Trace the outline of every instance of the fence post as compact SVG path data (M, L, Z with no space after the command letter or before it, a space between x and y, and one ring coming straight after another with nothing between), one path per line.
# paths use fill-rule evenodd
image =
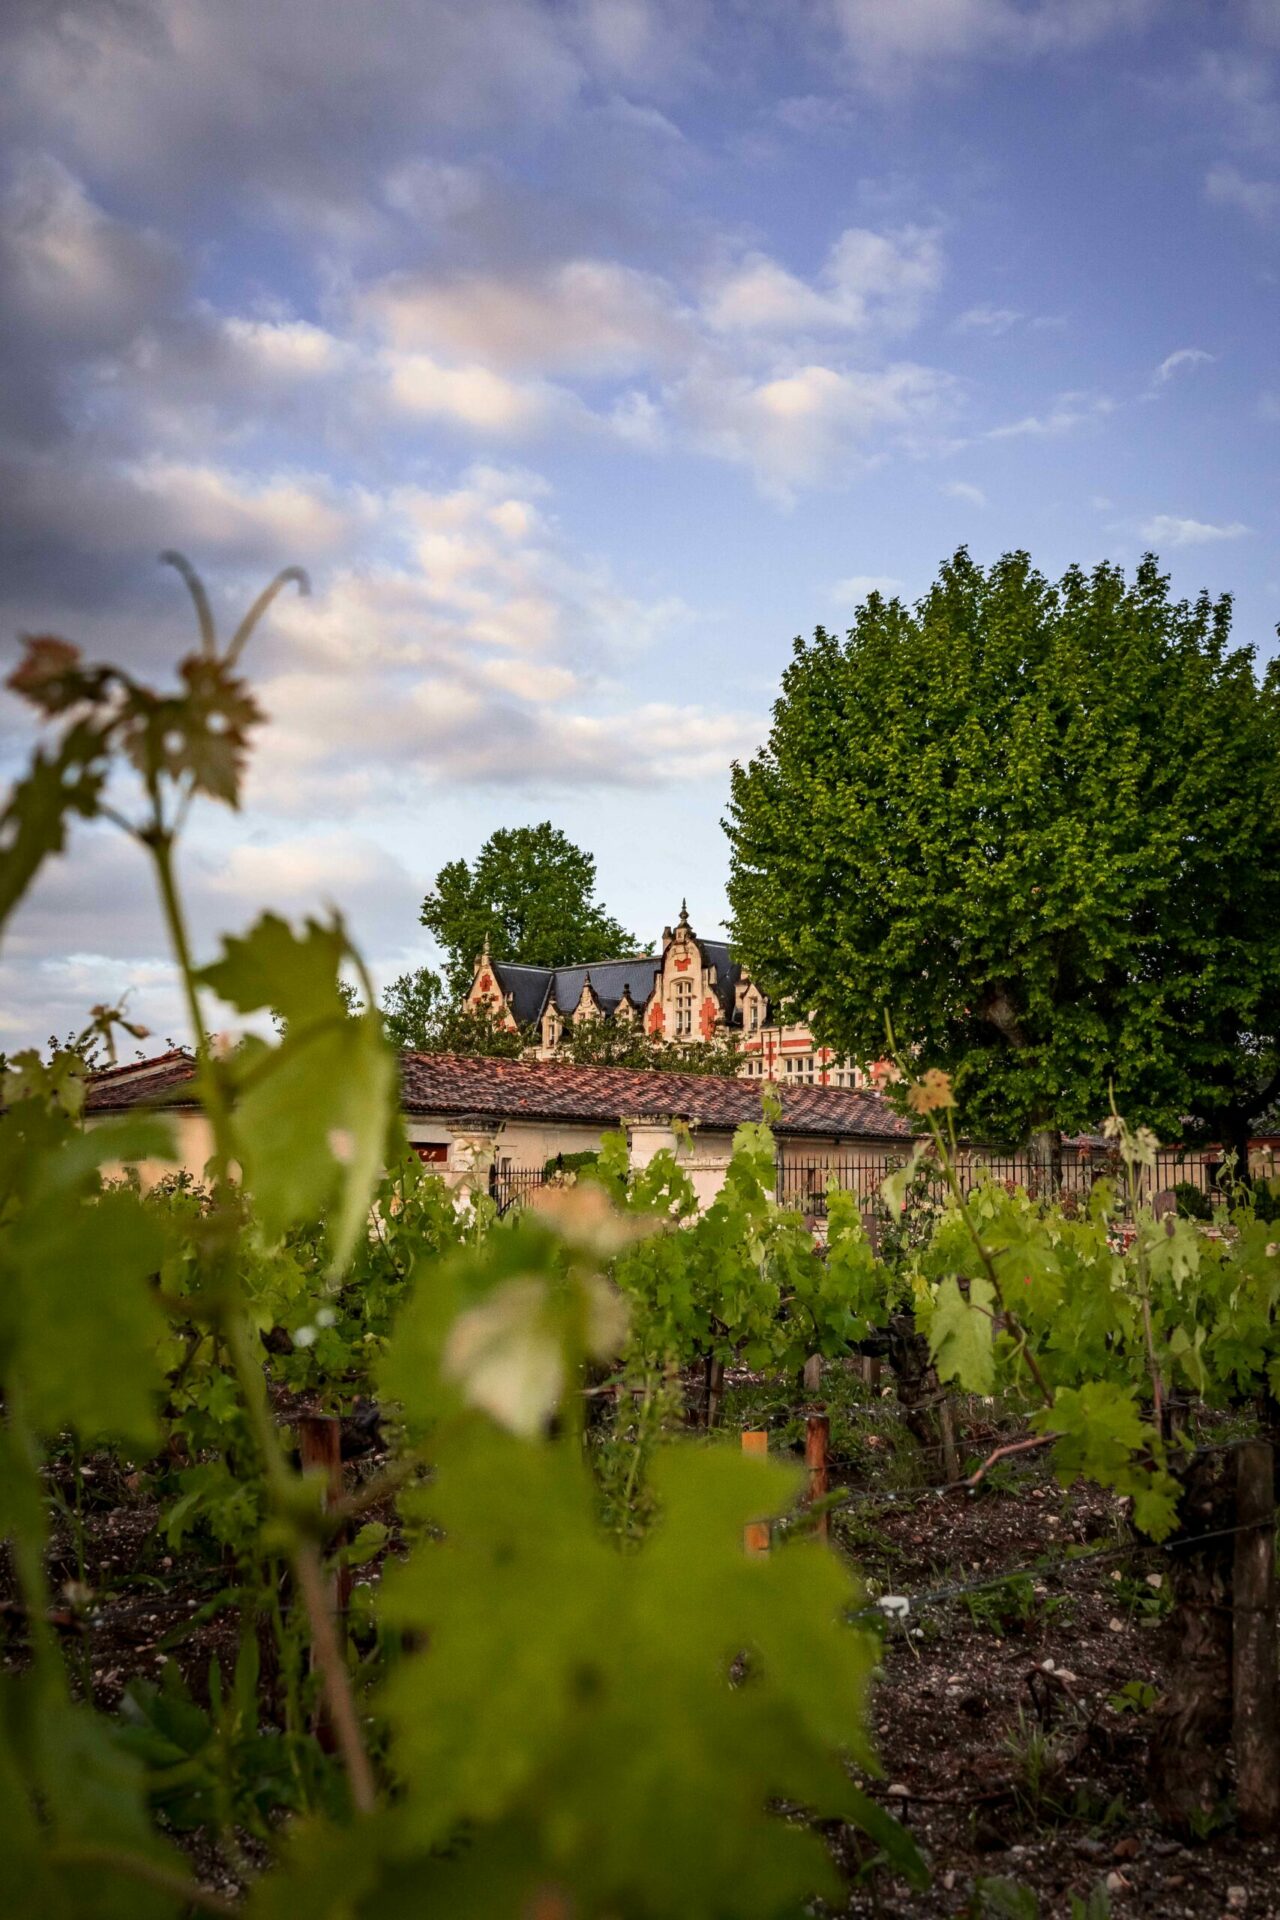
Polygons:
M829 1489L828 1459L829 1417L825 1415L811 1414L807 1417L806 1440L806 1466L808 1470L808 1497L811 1502L825 1497ZM817 1518L814 1529L819 1538L825 1540L830 1536L830 1514L824 1510Z
M767 1521L753 1521L744 1526L744 1548L748 1554L767 1554L770 1546L770 1529ZM759 1457L767 1456L768 1436L766 1431L743 1431L741 1435L741 1446L744 1454Z
M299 1459L304 1472L323 1472L326 1477L324 1507L329 1511L342 1500L341 1423L336 1417L304 1413L298 1420ZM352 1581L351 1570L340 1566L329 1581L330 1606L341 1641L345 1633L345 1621Z
M1268 1441L1245 1442L1237 1451L1236 1520L1241 1531L1236 1535L1233 1575L1233 1740L1236 1764L1238 1813L1242 1830L1256 1836L1271 1833L1280 1817L1280 1723L1277 1694L1274 1453Z

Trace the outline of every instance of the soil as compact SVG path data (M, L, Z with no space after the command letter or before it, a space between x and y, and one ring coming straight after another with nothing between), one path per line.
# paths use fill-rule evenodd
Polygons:
M860 1836L839 1827L828 1836L851 1885L846 1915L1056 1920L1072 1914L1072 1896L1089 1915L1280 1919L1280 1838L1243 1842L1229 1824L1190 1847L1162 1831L1149 1804L1146 1710L1167 1681L1168 1554L1131 1540L1119 1504L1092 1487L1058 1488L1034 1454L971 1494L867 1484L862 1456L857 1487L834 1461L832 1539L866 1581L868 1614L884 1633L871 1711L884 1773L869 1788L913 1833L934 1874L930 1889L914 1892L868 1861ZM238 1628L233 1608L215 1604L228 1578L221 1567L166 1553L144 1485L100 1454L86 1468L86 1574L93 1602L81 1603L69 1529L54 1532L53 1587L71 1583L61 1625L72 1676L86 1675L98 1708L114 1711L130 1678L177 1658L195 1697L204 1698L211 1654L234 1662ZM24 1663L26 1638L7 1582L0 1581L0 1636L8 1669ZM197 1841L191 1850L205 1884L227 1893L236 1885L213 1849ZM376 1446L346 1468L348 1488L384 1464Z
M1063 1489L1039 1475L1034 1484L979 1495L928 1495L854 1509L853 1543L859 1566L887 1592L908 1597L958 1585L979 1587L1008 1569L1056 1563L1014 1587L913 1605L887 1628L872 1712L884 1773L872 1790L911 1830L933 1869L934 1885L923 1894L885 1881L854 1893L846 1912L880 1916L1070 1916L1072 1895L1084 1905L1101 1885L1113 1916L1280 1916L1280 1838L1243 1842L1229 1827L1187 1847L1161 1830L1148 1799L1146 1702L1167 1682L1168 1554L1127 1542L1119 1505L1092 1488ZM1016 1882L1039 1900L1021 1905L982 1884ZM1098 1557L1059 1563L1070 1546ZM856 1872L857 1846L846 1849L844 1863ZM849 1540L849 1520L841 1513L836 1530Z

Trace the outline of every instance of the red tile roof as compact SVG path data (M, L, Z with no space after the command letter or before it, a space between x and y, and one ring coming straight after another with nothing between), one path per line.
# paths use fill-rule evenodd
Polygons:
M190 1106L195 1104L193 1059L185 1050L176 1048L151 1058L97 1071L89 1077L84 1109L89 1112L115 1111L143 1104L156 1104Z
M557 1120L616 1125L621 1119L678 1117L713 1129L731 1130L743 1122L762 1118L760 1082L720 1076L445 1055L407 1053L402 1055L403 1111L416 1116L463 1114L479 1118ZM776 1129L785 1134L896 1139L908 1137L911 1129L878 1094L814 1085L786 1087L779 1093L783 1112Z
M522 1118L613 1126L628 1118L664 1119L673 1117L723 1132L761 1116L761 1083L745 1079L594 1066L406 1052L401 1055L403 1112L414 1117L466 1117L497 1122ZM782 1118L775 1123L778 1133L811 1137L903 1140L911 1136L908 1125L877 1093L805 1084L780 1088ZM89 1112L106 1112L141 1104L194 1105L193 1065L184 1054L170 1053L127 1071L116 1070L92 1077L86 1103Z

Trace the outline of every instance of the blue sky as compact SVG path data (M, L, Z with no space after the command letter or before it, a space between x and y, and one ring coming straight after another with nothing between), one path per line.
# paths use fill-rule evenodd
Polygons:
M193 914L204 945L269 902L297 913L337 902L383 979L432 956L416 917L433 872L498 826L550 817L597 855L603 899L641 937L653 937L687 894L694 924L713 932L724 909L727 766L759 744L793 634L846 621L871 583L916 596L958 543L984 559L1025 546L1046 571L1157 550L1180 591L1233 591L1237 638L1270 655L1280 611L1276 460L1280 445L1280 7L1263 0L833 0L771 5L626 0L385 0L372 11L303 0L76 0L10 10L0 31L9 87L0 244L8 348L0 405L0 633L51 630L158 674L188 643L187 608L153 556L172 545L190 554L228 614L281 564L308 566L313 598L280 606L251 661L271 717L241 815L198 815L186 858ZM0 1046L66 1031L92 1002L124 992L161 1036L180 1024L144 872L128 845L86 830L21 910L2 960ZM31 744L27 718L4 696L0 743L10 773Z

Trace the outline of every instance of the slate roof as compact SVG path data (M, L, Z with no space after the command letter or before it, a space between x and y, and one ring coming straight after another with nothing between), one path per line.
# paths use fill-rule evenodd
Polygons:
M626 990L637 1009L642 1009L649 998L662 965L661 954L649 954L593 963L568 965L553 968L491 960L487 963L505 997L510 995L512 1010L521 1027L539 1021L550 999L562 1014L569 1015L577 1007L587 975L606 1013L613 1013ZM730 1025L735 1024L734 990L740 971L727 943L698 939L704 965L717 969L716 993Z
M506 962L490 962L490 968L505 997L509 993L515 1018L521 1026L539 1021L550 997L561 1012L569 1015L577 1006L587 974L606 1012L612 1012L620 1002L626 988L638 1009L646 1003L661 965L661 956L643 955L611 961L546 968Z
M761 1083L745 1079L617 1068L406 1052L401 1054L402 1111L416 1118L462 1116L499 1121L518 1118L615 1126L627 1118L680 1118L714 1130L729 1131L761 1116ZM909 1125L876 1093L806 1084L779 1088L782 1115L774 1130L785 1136L904 1141L910 1137ZM85 1105L89 1113L118 1111L139 1105L194 1106L194 1065L187 1055L174 1051L145 1063L92 1076Z

